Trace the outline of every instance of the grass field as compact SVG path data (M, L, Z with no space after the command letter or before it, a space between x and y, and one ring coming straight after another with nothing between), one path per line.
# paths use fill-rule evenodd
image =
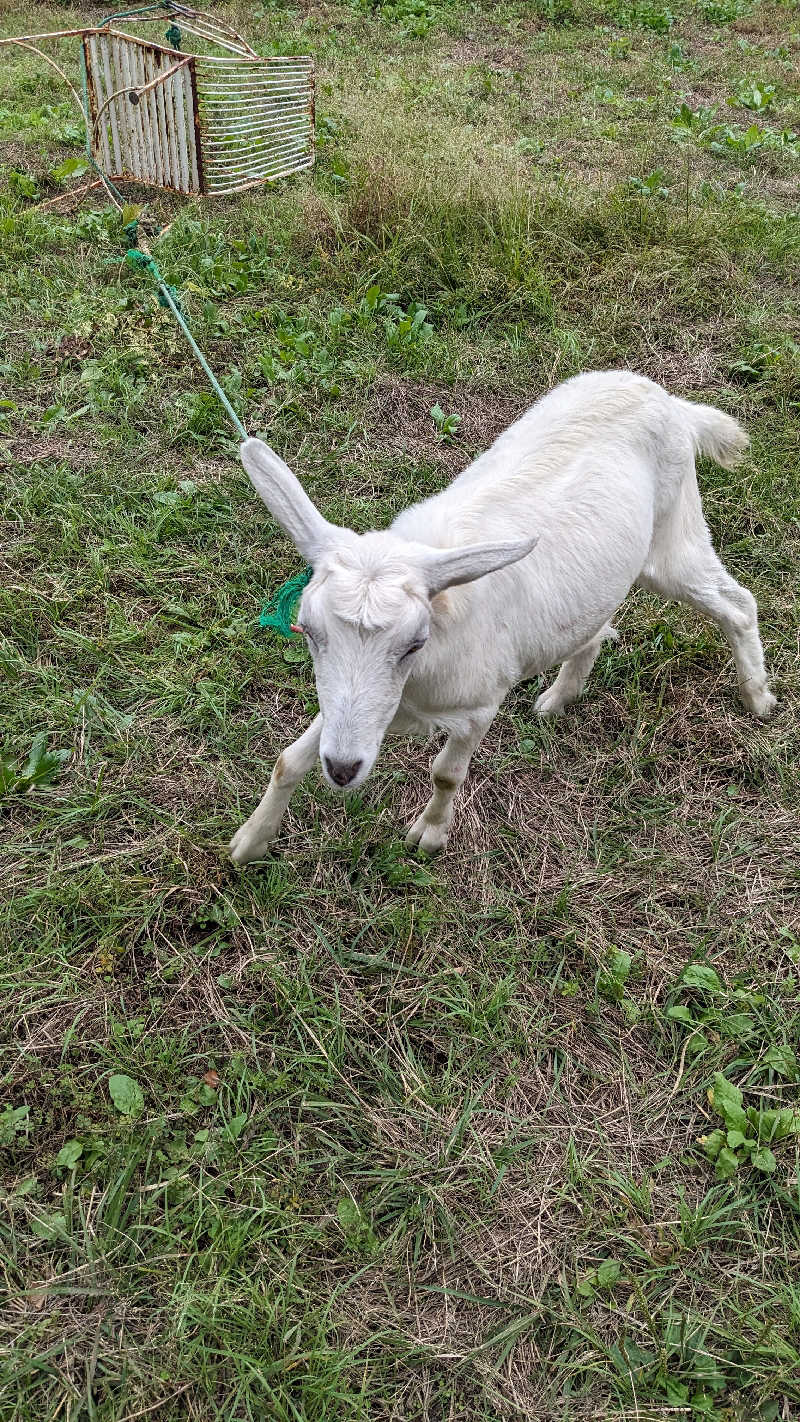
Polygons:
M579 706L555 724L535 721L533 685L515 690L474 762L446 856L428 862L403 849L402 835L427 798L431 746L391 743L363 793L342 802L313 775L294 799L273 859L241 873L229 866L225 844L264 790L273 759L315 709L308 656L257 627L262 602L299 564L244 478L225 419L147 280L123 263L120 220L97 195L37 206L86 179L52 175L82 148L81 128L61 81L29 54L3 52L0 86L1 435L2 1007L0 1405L1 1421L338 1422L713 1418L757 1422L800 1417L799 911L797 522L800 391L800 6L740 0L552 0L479 6L443 0L225 8L263 52L312 52L319 66L315 173L221 205L147 194L149 216L173 226L155 249L232 401L299 472L327 515L364 530L444 483L547 387L582 369L625 365L734 413L752 433L752 455L736 474L700 466L706 512L727 567L755 592L779 709L765 726L743 712L728 651L715 626L638 593L627 602ZM71 26L102 12L36 4L2 12L4 34Z

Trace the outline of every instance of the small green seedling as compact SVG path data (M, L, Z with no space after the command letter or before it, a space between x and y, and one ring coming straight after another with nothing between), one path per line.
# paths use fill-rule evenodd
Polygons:
M684 968L677 988L683 1000L667 1007L665 1016L689 1029L687 1050L693 1056L708 1048L711 1042L723 1039L733 1039L743 1043L752 1038L756 1030L755 1019L747 1009L759 1008L764 997L741 988L729 989L723 986L715 970L707 964L693 963Z
M681 44L677 42L673 42L669 48L667 58L671 67L675 69L684 69L687 65L687 61Z
M450 442L457 431L462 419L461 415L457 413L446 415L441 406L437 403L431 409L430 413L440 439L444 442Z
M50 177L57 182L62 183L66 182L69 178L83 176L89 169L88 160L74 157L66 160L59 165L50 170Z
M622 1274L622 1267L620 1263L614 1260L606 1260L584 1277L578 1282L576 1291L579 1296L592 1299L596 1292L611 1289L619 1280Z
M11 169L6 175L6 181L11 192L16 194L19 198L32 199L38 197L38 185L35 177L18 169Z
M641 1013L635 1001L626 994L625 988L631 969L631 954L612 945L609 949L606 962L597 974L596 985L597 994L608 1001L617 1003L627 1021L634 1023L639 1020Z
M800 1135L800 1111L793 1107L763 1110L752 1107L744 1109L742 1091L717 1071L708 1092L709 1103L723 1119L725 1129L718 1128L698 1140L707 1157L715 1162L715 1174L721 1181L731 1178L743 1164L749 1163L764 1174L773 1174L777 1167L777 1159L769 1146L793 1135Z
M576 17L573 0L536 0L535 9L541 18L556 27L567 27L576 23Z
M702 16L709 23L715 25L728 24L737 19L747 7L747 0L702 0L700 8Z
M385 334L387 345L391 350L400 351L412 349L430 337L433 328L427 320L428 312L426 307L413 303L408 312L400 311L398 318L385 318Z
M429 310L418 302L412 302L406 311L400 304L398 293L382 292L379 285L373 284L367 291L354 312L359 325L370 328L381 318L388 348L394 351L405 351L413 349L430 337L433 329L427 319Z
M0 1145L9 1146L14 1143L18 1135L27 1134L30 1127L29 1116L29 1108L26 1104L15 1108L9 1105L0 1110Z
M618 23L634 28L642 29L664 34L670 31L675 22L675 17L667 7L659 7L649 3L621 4L616 10L614 17Z
M372 10L383 18L398 25L400 34L404 37L422 38L427 35L435 21L437 13L436 7L425 0L382 0L367 0L365 7Z
M337 1202L337 1218L347 1245L351 1252L365 1258L370 1258L378 1252L379 1244L368 1218L357 1203L348 1195Z
M113 1074L109 1079L108 1086L112 1100L118 1112L127 1117L137 1117L141 1115L144 1109L145 1101L142 1089L138 1082L124 1074Z
M677 133L683 136L691 134L702 139L713 126L713 120L716 114L716 107L702 106L695 110L691 109L684 101L675 112L672 117L672 126Z
M634 193L648 199L656 198L665 199L669 196L670 189L666 184L664 171L657 168L643 179L632 177L628 179L628 187Z
M762 380L772 371L784 363L795 364L800 356L800 346L787 337L780 341L756 341L744 350L739 358L728 364L728 370L731 378L738 383L754 383Z
M52 785L63 762L69 758L70 751L66 749L47 751L47 732L41 732L34 738L27 762L21 771L17 770L15 760L10 756L0 753L0 799L12 793L25 794L37 786L42 787Z
M673 133L679 142L691 137L717 155L750 157L762 150L783 155L796 161L800 156L800 135L789 129L779 130L766 125L751 124L747 129L740 129L714 122L717 110L712 107L702 107L692 111L684 101L672 116ZM759 88L758 92L763 99L765 91ZM755 90L750 90L750 98L754 97Z
M728 98L727 104L734 107L739 106L761 113L769 109L774 103L777 91L775 86L770 84L758 84L743 82L738 87L736 94Z
M597 989L600 995L612 1001L620 1001L623 995L625 984L629 975L631 966L631 955L626 951L613 946L608 949L607 963L597 976Z
M538 157L543 151L544 145L538 138L524 135L516 139L514 146L519 153L527 157Z
M54 1170L70 1170L75 1169L83 1153L84 1148L81 1141L74 1139L69 1139L62 1147L55 1158L54 1165Z

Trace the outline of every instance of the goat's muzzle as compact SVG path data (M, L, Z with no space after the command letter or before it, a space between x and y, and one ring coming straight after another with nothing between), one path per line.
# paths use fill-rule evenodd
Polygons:
M325 755L324 760L324 767L329 778L336 785L345 789L356 777L363 763L361 759L350 762L336 761Z

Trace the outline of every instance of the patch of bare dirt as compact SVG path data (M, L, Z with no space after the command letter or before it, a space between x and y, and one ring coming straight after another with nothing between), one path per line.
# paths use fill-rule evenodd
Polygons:
M89 356L92 350L91 339L77 333L68 333L57 343L52 352L53 357L62 365L79 364Z
M448 47L447 56L452 65L464 68L475 65L484 64L491 68L516 73L524 71L530 60L523 49L515 46L488 43L469 38L456 40Z
M14 139L0 143L0 165L34 176L39 181L45 179L52 161L27 144L19 140Z
M67 463L75 467L94 467L99 461L99 453L88 444L79 442L67 437L54 434L39 438L16 439L11 442L9 449L13 459L20 464L49 463Z
M721 380L721 350L711 342L702 338L699 332L684 332L673 349L652 349L639 352L635 362L635 370L663 385L674 393L705 390Z
M489 447L496 437L527 409L535 397L509 396L464 385L449 386L389 376L375 385L365 421L370 449L380 448L438 464L445 470L456 474L479 452ZM462 420L451 444L439 438L431 413L437 403L446 414L458 413Z

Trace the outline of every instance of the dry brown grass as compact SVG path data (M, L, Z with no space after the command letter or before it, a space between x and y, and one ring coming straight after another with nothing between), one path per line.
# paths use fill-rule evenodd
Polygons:
M798 1082L769 1065L769 1051L797 1046L800 942L798 764L796 224L791 174L763 153L745 167L691 146L689 216L670 114L681 97L724 107L741 78L786 79L774 55L794 12L762 4L719 33L690 13L666 37L578 10L576 25L552 26L541 13L441 7L426 39L402 37L402 20L320 3L241 14L245 32L279 49L313 48L319 66L320 155L313 178L216 207L153 201L152 214L176 223L160 250L206 348L253 428L264 426L330 515L383 526L403 503L441 486L552 382L583 368L622 364L736 412L753 434L753 457L734 474L699 471L714 536L732 570L755 590L781 709L764 728L743 715L721 637L689 613L632 597L579 705L555 725L534 719L532 685L513 693L476 758L445 857L429 863L405 852L401 836L427 799L433 745L390 743L363 795L343 804L312 776L293 801L274 857L244 875L230 869L224 844L263 790L273 759L315 710L309 667L255 625L262 600L296 568L296 556L245 489L224 432L145 282L105 261L122 243L86 198L67 219L31 217L22 198L3 196L6 410L0 680L6 764L21 776L35 734L70 753L51 784L13 788L3 801L4 1097L0 1418L186 1422L339 1422L453 1422L790 1418L797 1403L798 1164L792 1139L775 1146L776 1172L718 1179L696 1140L719 1123L706 1092L718 1071L741 1085L748 1106L795 1103ZM359 303L372 284L428 308L432 336L409 351L390 348L382 321L360 320ZM5 156L42 180L63 148L38 129ZM124 1117L109 1098L110 1075L134 1077L146 1098L141 1116ZM714 966L720 987L705 997L680 983L687 962ZM667 198L639 200L627 182L663 169ZM27 116L36 91L5 82L0 107ZM452 443L438 439L430 409L463 416ZM311 331L312 356L291 361L291 337ZM57 1163L67 1142L81 1146L74 1167ZM328 317L340 308L351 318L336 337ZM602 1263L620 1266L608 1286L593 1274ZM283 379L265 377L264 360L284 361ZM668 1015L689 1003L694 1027ZM68 425L43 418L58 401ZM668 62L676 40L688 67Z

